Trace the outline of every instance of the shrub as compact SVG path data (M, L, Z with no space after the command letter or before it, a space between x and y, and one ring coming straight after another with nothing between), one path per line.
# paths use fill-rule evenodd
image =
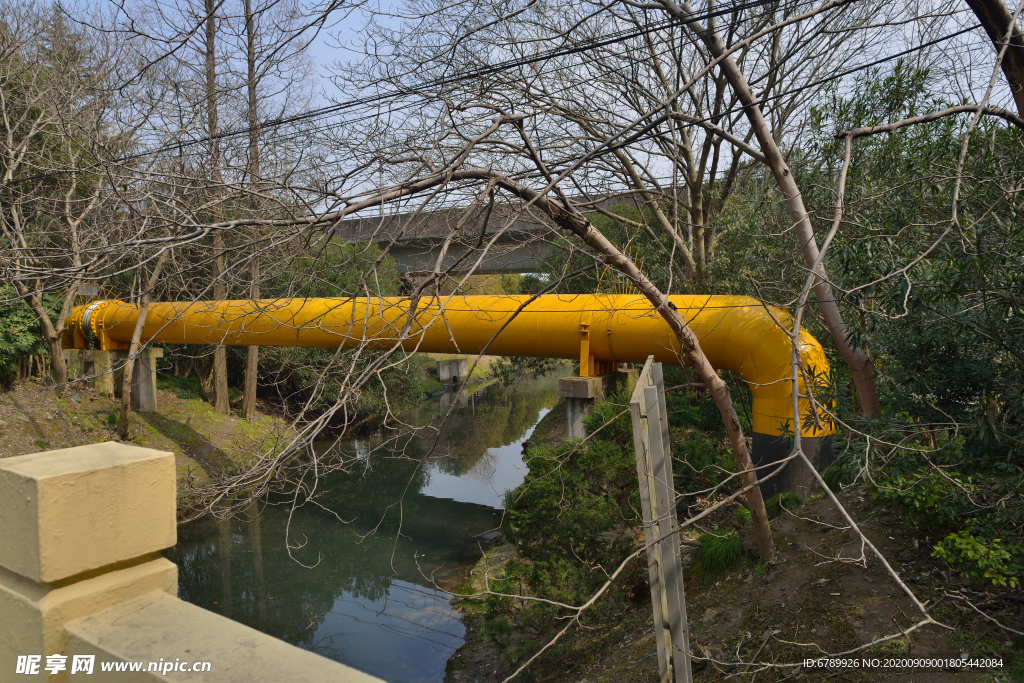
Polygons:
M12 384L18 377L18 359L30 354L47 354L46 348L39 330L39 322L29 308L18 296L14 288L8 285L0 285L0 387ZM52 297L47 296L44 303L50 304Z
M1005 544L1000 538L987 539L983 537L976 537L966 530L961 530L950 534L934 547L932 555L943 559L955 570L963 576L980 583L991 583L996 586L1015 588L1019 587L1024 576L1024 548L1016 544L1012 545Z
M875 495L876 499L892 503L913 514L918 525L940 525L952 523L965 509L963 491L971 492L974 488L971 477L961 477L958 473L950 471L945 476L932 469L921 467L907 475L899 474L881 481Z
M835 463L822 474L823 479L831 491L839 491L842 487L848 486L855 481L857 473L856 468L851 462Z
M586 442L572 441L553 448L531 447L526 457L530 469L523 484L506 495L505 539L516 546L518 556L507 563L500 579L491 584L497 592L534 596L569 604L580 604L588 599L624 557L635 549L640 525L634 510L640 509L630 415L622 414L626 397L620 393L607 402L598 403L583 423L592 435ZM487 601L484 633L503 648L507 658L519 662L538 645L522 634L542 636L561 624L566 611L552 605L491 596ZM607 619L635 597L644 595L645 563L635 560L627 572L583 617L584 624Z

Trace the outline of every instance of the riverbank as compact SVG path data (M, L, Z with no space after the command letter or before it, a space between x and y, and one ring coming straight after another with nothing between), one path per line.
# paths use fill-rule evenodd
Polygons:
M203 396L162 380L157 391L159 413L132 413L133 427L132 444L174 453L180 490L189 484L206 481L210 476L251 451L257 441L272 432L285 433L290 427L282 417L264 412L266 406L259 402L256 417L252 422L230 415L218 414ZM120 410L120 400L83 387L68 389L60 399L38 380L20 382L9 391L0 393L0 433L4 437L0 449L0 458L115 440L115 428Z
M977 613L971 603L1010 629L1024 632L1024 595L1020 589L972 584L951 575L949 566L931 554L935 540L909 523L904 512L877 499L869 486L854 486L840 492L839 499L874 544L944 628L932 625L906 633L920 618L920 612L867 547L860 560L861 544L830 500L819 493L794 511L783 511L770 523L779 558L771 564L760 563L751 544L727 569L711 570L696 558L703 533L729 527L740 507L732 505L684 532L680 551L683 559L694 681L711 682L733 677L764 682L789 680L816 681L837 675L848 681L904 680L931 683L959 681L997 683L1024 681L1024 639ZM517 680L589 683L653 683L659 679L649 594L644 587L613 616L570 629L560 641L531 664ZM516 552L509 544L489 550L475 566L455 603L466 625L466 642L450 660L445 680L450 683L494 683L505 679L555 634L519 619L524 603L502 613L512 631L499 631L504 647L492 640L495 626L488 627L484 574L492 587ZM859 657L897 660L896 666L825 671L801 667L805 659L857 649L882 638L886 641L857 653ZM1001 664L984 667L907 667L897 663L904 659L992 660ZM560 423L554 409L536 428L530 441L550 446Z
M916 537L897 511L872 504L866 486L844 491L840 499L872 540L946 629L930 625L905 636L898 635L919 619L916 608L875 558L868 558L867 567L827 560L838 552L858 556L860 547L831 502L819 494L795 513L775 519L771 525L780 557L768 566L748 555L737 568L710 579L691 568L695 548L682 545L695 681L717 681L730 674L747 681L736 661L785 664L776 668L749 665L750 674L761 668L757 681L820 680L838 672L802 668L798 663L826 652L843 652L894 634L898 637L857 654L858 658L927 659L939 658L994 659L1002 666L856 668L842 671L843 681L905 680L926 683L980 682L997 683L1024 680L1024 639L998 627L950 595L958 593L970 596L1013 629L1024 626L1022 602L998 599L997 592L1019 597L1019 591L980 591L950 581L943 566L930 555L927 540ZM658 679L651 610L645 595L610 623L568 633L566 639L522 674L522 681L572 681L580 683L655 683ZM484 599L460 598L455 602L467 625L466 643L451 661L446 681L486 683L501 681L516 668L484 634ZM514 549L505 546L491 550L475 569L463 592L483 592L484 566L494 578Z
M251 422L235 416L217 413L195 379L162 374L158 378L158 413L132 413L133 429L131 444L175 453L180 492L191 484L204 482L230 464L249 455L258 442L274 432L284 436L291 432L290 421L279 407L258 399L255 419ZM39 380L29 379L18 383L8 391L0 393L0 458L109 441L115 438L115 428L120 409L120 399L83 387L70 387L60 399ZM420 380L422 400L446 391L431 366ZM486 356L481 360L467 382L476 388L492 378L490 367L497 357ZM433 361L457 357L451 354L426 354Z

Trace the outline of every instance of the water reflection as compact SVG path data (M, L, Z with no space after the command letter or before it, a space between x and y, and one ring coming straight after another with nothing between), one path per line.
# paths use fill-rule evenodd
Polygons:
M415 437L396 438L387 430L374 437L325 445L355 460L351 473L334 473L319 483L319 506L309 504L296 511L290 522L291 559L283 541L289 506L277 500L250 508L242 518L221 522L210 518L179 528L179 544L166 555L179 566L179 597L290 642L394 682L442 681L447 658L465 641L460 615L449 606L449 594L435 586L457 583L479 556L478 536L499 526L501 496L523 480L522 442L557 399L557 379L552 376L507 390L494 385L444 397L399 417L407 424L426 427ZM447 424L441 429L441 418L451 409Z

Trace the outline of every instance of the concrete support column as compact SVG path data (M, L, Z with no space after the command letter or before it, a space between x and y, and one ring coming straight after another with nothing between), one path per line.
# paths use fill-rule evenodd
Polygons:
M157 360L163 356L163 348L147 347L139 352L136 356L132 378L131 407L140 412L157 412ZM86 363L86 374L95 376L92 383L95 390L113 396L122 394L124 363L128 354L128 350L89 350L84 353L90 354Z
M136 358L132 384L131 401L132 408L140 412L157 412L157 360L163 356L163 348L147 347L138 354Z
M762 496L766 500L781 492L794 492L806 498L820 490L817 480L800 458L788 462L779 474L760 485ZM752 460L755 467L769 466L786 458L790 453L792 446L790 439L778 436L756 433L752 433ZM819 473L824 473L836 460L832 449L833 435L814 437L805 436L801 439L803 451ZM758 469L758 476L762 477L772 473L773 468Z
M77 357L77 361L81 369L78 376L84 378L87 386L98 392L110 396L114 395L114 382L113 369L114 351L90 349L76 350L64 350L66 356Z
M82 376L84 367L84 357L87 351L82 349L63 349L62 353L67 370L69 380L75 379Z
M606 398L617 390L620 385L625 384L630 391L636 383L639 374L633 369L620 370L599 376L581 377L567 377L559 380L559 396L565 399L566 413L566 430L567 438L581 438L585 436L585 430L583 426L583 417L591 413L596 400Z
M451 360L437 361L437 372L439 380L442 384L465 382L468 378L468 358L457 358Z

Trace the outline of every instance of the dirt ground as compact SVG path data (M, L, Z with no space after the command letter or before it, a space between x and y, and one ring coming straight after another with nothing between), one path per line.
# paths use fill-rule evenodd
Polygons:
M288 428L282 419L259 414L253 424L234 416L218 415L207 401L198 397L179 397L174 391L158 390L159 413L133 413L133 429L132 444L175 453L180 482L198 481L219 470L234 459L241 457L262 437ZM20 382L12 391L0 392L0 458L115 440L114 428L120 408L120 399L104 396L84 387L69 388L61 399L37 380Z
M952 682L1007 682L1024 680L1024 639L996 626L962 602L946 595L959 591L1003 625L1024 632L1024 594L1020 591L990 590L960 585L929 554L936 540L921 536L901 514L873 503L866 488L842 492L840 498L858 524L937 620L950 628L926 626L905 636L900 634L919 619L919 611L867 548L867 563L837 562L834 557L860 558L860 545L832 504L821 495L771 523L779 559L765 566L749 556L741 567L708 583L688 572L686 596L695 681L755 681L809 680ZM574 645L575 655L562 672L535 679L584 683L657 682L657 661L649 603L641 603L622 616L617 624L594 628ZM447 681L487 683L501 680L513 670L478 633L483 621L481 604L466 606L467 643L451 661ZM850 657L881 660L874 668L804 668L802 660L850 650L892 634L900 636ZM904 658L996 659L1002 666L948 668L901 665ZM512 549L499 547L488 555L492 570ZM683 546L684 565L692 559L693 547ZM479 586L480 565L475 574ZM697 533L685 534L694 541Z

